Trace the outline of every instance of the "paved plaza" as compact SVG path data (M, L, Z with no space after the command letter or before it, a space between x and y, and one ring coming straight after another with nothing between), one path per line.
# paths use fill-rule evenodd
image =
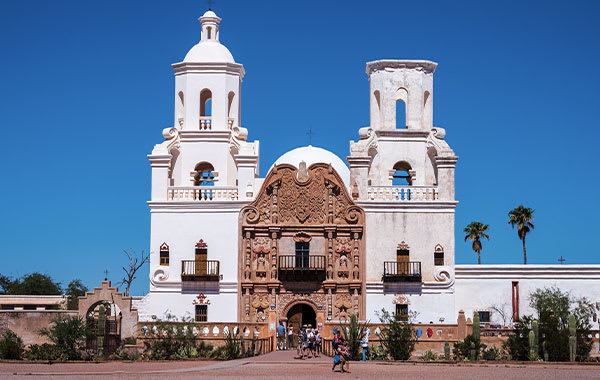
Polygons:
M296 360L291 352L278 352L258 357L224 362L210 361L131 362L37 364L0 362L0 379L98 379L228 379L326 379L419 379L477 380L494 379L511 380L516 379L539 380L557 380L600 379L600 365L579 365L557 364L544 365L534 364L464 364L460 365L425 363L393 363L379 362L351 363L351 374L331 373L331 359L326 357L316 359Z

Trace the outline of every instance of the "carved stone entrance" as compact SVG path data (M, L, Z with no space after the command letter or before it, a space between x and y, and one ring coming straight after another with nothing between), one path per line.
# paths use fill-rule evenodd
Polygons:
M239 276L241 280L238 319L244 322L266 321L273 322L289 318L290 308L297 304L309 305L314 314L295 309L296 318L310 318L310 322L321 323L346 319L352 313L363 319L365 314L364 243L364 211L353 202L344 183L331 165L322 163L312 164L308 169L301 163L300 170L289 164L275 165L267 176L255 200L240 211Z
M298 331L300 326L305 325L310 325L313 327L317 326L315 310L309 305L304 303L297 303L288 310L287 317L287 321L288 325L291 324L294 326L295 331Z

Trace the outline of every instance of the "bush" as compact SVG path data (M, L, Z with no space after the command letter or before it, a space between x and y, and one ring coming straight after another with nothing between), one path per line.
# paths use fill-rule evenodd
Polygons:
M367 323L359 323L357 316L353 313L350 317L350 321L348 325L339 327L343 334L346 341L348 345L348 350L350 354L350 360L362 360L362 352L361 341L367 328Z
M10 330L6 330L2 336L2 339L0 339L0 359L6 359L21 360L23 357L24 347L22 339L16 334Z
M482 353L482 359L487 360L498 360L502 359L503 353L501 349L495 346L483 350Z
M62 348L52 344L45 343L41 345L34 344L29 346L28 350L25 354L25 357L29 360L53 360L64 361L69 359L68 353Z
M387 325L381 332L380 336L382 344L393 360L409 360L414 349L417 339L411 322L414 318L415 314L413 313L409 315L409 322L405 321L405 316L398 313L390 314L383 308L381 312L378 316L381 322Z
M536 289L530 296L530 305L536 312L538 318L539 332L539 343L535 358L543 357L547 354L549 361L569 361L569 336L568 323L569 315L574 314L576 321L576 338L577 342L576 357L577 361L586 361L592 348L591 327L590 321L594 312L594 308L591 302L586 298L575 298L555 287ZM504 348L513 359L520 360L529 360L531 355L528 338L534 316L524 316L516 321L515 330L505 343Z
M72 360L76 360L81 358L80 352L79 350L85 346L85 341L90 332L82 317L64 317L58 316L52 320L52 325L48 328L40 330L40 335L47 337L50 341L56 345L59 351L67 355L67 359Z
M368 360L387 360L388 358L388 353L386 349L381 345L376 345L378 346L370 346L367 352L367 356Z
M421 358L422 361L426 361L427 362L431 361L435 361L439 359L438 355L434 352L430 350L428 350L424 352L422 357Z
M481 355L481 351L484 350L487 346L479 341L481 340L471 335L467 335L463 341L455 343L453 346L453 355L455 360L466 360L464 359L473 360L477 360ZM471 350L475 350L475 358L471 358Z

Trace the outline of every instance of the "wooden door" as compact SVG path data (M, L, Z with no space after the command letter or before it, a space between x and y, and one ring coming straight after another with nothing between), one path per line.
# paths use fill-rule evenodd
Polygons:
M196 249L195 260L195 274L198 275L206 275L207 273L207 249L205 248L198 248Z
M409 251L404 249L398 249L397 252L397 274L399 275L404 274L408 274L409 272Z

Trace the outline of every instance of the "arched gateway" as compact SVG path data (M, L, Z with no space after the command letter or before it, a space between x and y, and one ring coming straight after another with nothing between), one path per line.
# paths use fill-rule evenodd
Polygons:
M343 181L330 164L316 163L307 168L303 161L298 168L288 164L275 165L266 178L259 193L254 201L240 211L239 274L240 278L239 321L255 322L293 319L312 322L313 326L328 321L345 320L350 313L357 313L361 319L365 317L364 283L364 211L353 202Z

